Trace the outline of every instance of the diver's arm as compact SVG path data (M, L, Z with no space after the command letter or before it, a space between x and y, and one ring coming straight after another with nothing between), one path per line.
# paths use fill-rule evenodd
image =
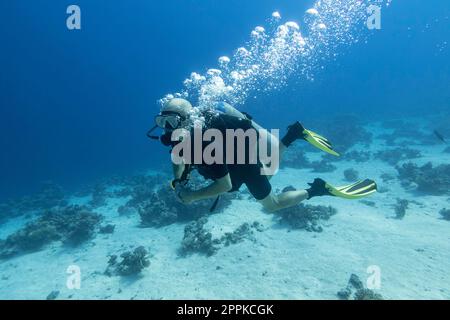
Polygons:
M206 187L195 191L184 191L180 192L180 197L184 202L189 203L196 201L212 198L216 197L220 195L229 192L232 188L231 176L228 174L222 178L218 179Z
M172 163L174 179L176 180L181 178L185 169L185 164L179 164L179 165Z

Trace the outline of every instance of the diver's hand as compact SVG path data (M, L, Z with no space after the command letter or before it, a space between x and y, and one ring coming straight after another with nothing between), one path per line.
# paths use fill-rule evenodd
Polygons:
M178 198L182 203L187 205L190 204L196 200L193 192L185 188L177 188L176 193Z

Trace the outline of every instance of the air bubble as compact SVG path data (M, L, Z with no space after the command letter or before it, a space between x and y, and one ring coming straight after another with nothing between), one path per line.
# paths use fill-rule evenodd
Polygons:
M306 11L307 14L315 16L319 14L319 13L315 8L311 8Z
M300 29L299 25L295 22L290 21L292 22L287 22L285 25L289 28L295 29L296 30L300 30Z
M281 23L281 14L277 11L272 13L272 17L269 21L269 27L257 26L251 33L251 37L244 47L238 48L231 57L223 56L218 59L218 68L209 69L205 74L193 73L184 83L184 87L181 94L199 108L214 108L215 103L222 101L238 106L257 93L269 92L286 86L294 77L299 81L314 81L315 73L335 59L340 51L338 46L346 46L359 42L363 42L368 36L366 25L367 15L367 7L362 1L348 0L318 0L306 13L305 19L302 23L302 33L298 23L292 21L285 23ZM167 100L169 95L160 100ZM376 0L386 3L387 0Z
M323 30L327 29L326 25L323 23L321 23L317 25L317 29L322 30Z

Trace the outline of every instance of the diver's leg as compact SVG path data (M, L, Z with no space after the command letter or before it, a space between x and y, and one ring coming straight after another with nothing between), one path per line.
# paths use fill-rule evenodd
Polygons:
M266 130L260 131L261 138L264 140L271 141L267 144L272 147L274 143L276 143L275 150L279 151L278 152L278 163L281 164L285 153L288 147L294 142L299 139L304 138L303 130L304 130L303 126L298 122L288 127L288 130L285 136L281 140L273 136ZM269 180L270 178L273 176L269 176Z
M264 208L270 212L275 212L287 208L292 207L297 205L303 201L309 198L308 192L305 190L300 190L296 191L290 191L282 193L277 195L272 192L265 198L259 201L264 207Z
M245 171L245 183L249 191L268 211L273 212L282 209L294 206L309 198L309 194L306 190L290 191L284 192L278 195L274 195L268 176L261 175L259 166L254 165L252 166L246 166Z
M273 212L294 206L305 200L308 200L315 197L328 196L332 196L332 195L326 186L326 182L323 180L318 178L312 183L308 183L310 188L303 190L296 190L284 192L278 195L276 195L271 192L264 198L258 201L269 211Z

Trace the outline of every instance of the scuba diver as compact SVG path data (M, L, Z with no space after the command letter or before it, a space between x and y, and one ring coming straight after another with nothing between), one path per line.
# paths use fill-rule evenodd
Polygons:
M302 201L322 196L333 196L348 199L359 199L370 195L377 191L377 186L374 181L367 179L342 187L335 187L320 178L309 184L309 189L288 191L278 194L274 192L270 182L271 176L262 174L263 163L259 159L255 162L248 161L248 154L245 154L246 162L242 164L224 162L208 164L203 160L200 164L189 161L176 164L172 160L174 179L170 184L180 200L185 204L207 199L216 199L211 211L213 211L221 195L230 192L238 192L244 183L252 195L268 212L274 212L297 205ZM190 102L184 99L174 98L164 104L160 113L155 118L156 125L146 134L152 139L159 139L164 145L172 148L171 153L181 140L175 139L173 133L182 128L192 132L193 126L194 109ZM201 117L204 122L204 129L216 129L224 134L227 129L239 130L262 129L248 114L242 113L226 103L219 103L220 108L202 112ZM303 127L298 121L288 127L286 134L280 141L276 140L280 162L286 149L299 140L305 140L321 150L335 156L339 156L327 139ZM197 170L200 175L213 182L207 186L198 190L190 190L186 186L191 170ZM165 132L161 137L153 136L152 132L159 128ZM247 147L251 147L246 140ZM203 150L207 146L201 146Z

